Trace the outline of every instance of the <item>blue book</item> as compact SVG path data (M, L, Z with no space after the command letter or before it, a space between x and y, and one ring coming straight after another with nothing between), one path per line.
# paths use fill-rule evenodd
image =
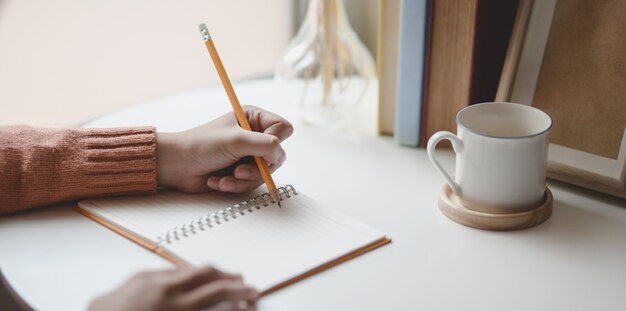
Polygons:
M394 136L398 144L409 146L417 146L419 143L424 80L425 54L427 31L428 0L401 0L400 30L396 108L396 116Z

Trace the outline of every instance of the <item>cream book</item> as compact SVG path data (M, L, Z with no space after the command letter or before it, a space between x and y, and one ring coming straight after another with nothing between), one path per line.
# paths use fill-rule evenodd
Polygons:
M385 234L319 203L299 192L291 185L279 188L282 208L272 201L270 195L259 190L245 194L212 193L193 195L170 191L159 192L157 195L107 198L86 200L78 203L78 212L180 266L213 265L224 270L243 274L246 281L266 295L295 282L386 244L391 241Z
M379 14L377 44L377 66L379 87L378 100L379 109L378 130L380 134L390 135L394 134L395 123L397 87L399 44L401 0L379 0Z

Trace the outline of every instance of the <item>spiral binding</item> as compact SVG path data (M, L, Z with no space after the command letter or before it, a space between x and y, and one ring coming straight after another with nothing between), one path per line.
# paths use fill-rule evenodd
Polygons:
M244 216L249 213L252 213L254 209L260 209L269 206L269 203L275 203L269 193L264 193L250 200L241 202L213 213L203 216L184 224L180 227L176 227L166 232L157 238L157 244L170 244L183 238L220 225L225 222L235 219L239 216ZM277 188L281 201L285 198L289 198L293 195L297 195L296 189L291 185Z

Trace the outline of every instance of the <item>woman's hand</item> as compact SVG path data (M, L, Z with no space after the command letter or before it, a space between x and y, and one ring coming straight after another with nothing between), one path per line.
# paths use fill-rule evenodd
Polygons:
M286 158L285 152L279 144L293 133L293 127L288 121L277 115L254 106L243 106L253 131L246 131L239 126L233 113L228 113L206 124L187 131L176 133L157 133L157 166L158 182L160 186L175 188L188 193L195 193L204 192L212 189L227 192L244 192L260 186L263 182L259 171L251 156L261 156L267 161L272 172L279 168Z
M189 268L152 272L143 272L135 275L120 287L109 293L95 299L90 306L90 311L111 310L119 311L166 310L255 310L258 297L257 291L243 283L241 276L225 273L211 267Z

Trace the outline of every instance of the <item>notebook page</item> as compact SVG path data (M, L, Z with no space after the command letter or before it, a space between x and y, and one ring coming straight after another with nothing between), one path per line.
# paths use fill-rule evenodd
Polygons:
M260 290L265 290L360 248L384 238L384 234L337 212L324 207L301 193L282 202L284 208L279 208L273 204L227 222L209 229L168 244L161 244L161 247L193 265L211 264L227 271L242 273L247 282L255 286Z
M263 188L244 194L230 194L214 192L210 193L193 195L170 191L161 192L152 196L137 196L119 197L85 200L78 203L81 208L150 241L155 242L157 237L171 229L189 221L246 200L262 193Z

